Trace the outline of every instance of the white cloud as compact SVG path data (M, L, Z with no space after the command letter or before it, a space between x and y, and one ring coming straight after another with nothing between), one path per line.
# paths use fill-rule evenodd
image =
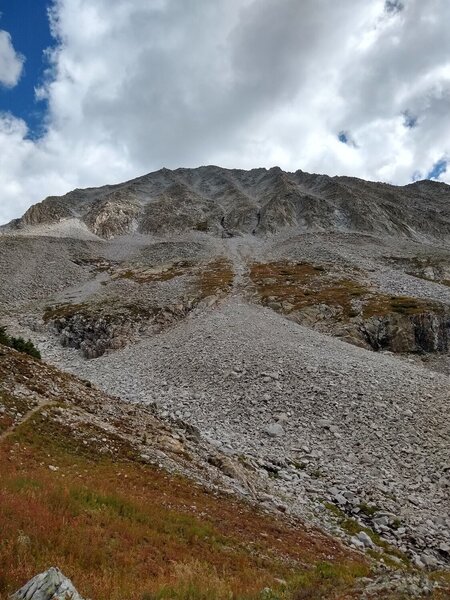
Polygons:
M0 30L0 84L6 87L14 87L18 82L21 74L24 61L24 57L16 52L13 46L10 34L4 30Z
M450 18L450 5L447 0L365 1L335 0L228 0L224 3L202 0L57 0L52 11L52 29L59 42L53 52L47 82L37 93L48 100L47 134L38 141L28 141L24 123L9 116L0 118L0 145L8 150L0 158L0 222L21 214L27 206L47 195L62 193L76 187L116 182L165 166L171 168L211 163L245 167L278 165L286 169L351 175L406 184L418 171L425 177L440 160L450 156L450 37L446 29ZM351 144L338 141L339 132L345 132ZM450 182L450 168L439 177Z

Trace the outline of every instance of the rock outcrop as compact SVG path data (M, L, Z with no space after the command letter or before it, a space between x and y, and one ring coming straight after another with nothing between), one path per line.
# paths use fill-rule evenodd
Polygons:
M338 308L324 304L319 304L291 314L290 318L300 324L334 335L352 344L377 351L383 350L401 354L412 353L448 353L449 349L450 329L450 313L449 309L438 312L430 311L412 315L406 315L394 312L383 315L366 318L361 314L349 320L342 313ZM282 303L273 302L268 304L269 308L273 308L278 312L284 312L284 307Z
M73 215L69 201L65 203L64 199L56 197L49 197L41 202L30 207L19 221L20 225L30 226L42 224L54 223L67 218L71 218Z
M94 204L84 218L85 223L92 232L102 238L109 239L118 235L129 233L135 229L138 217L142 210L138 202L134 201L133 197L129 194L119 191L113 192Z
M38 575L33 578L14 594L11 596L10 600L83 600L73 585L70 579L66 578L58 568L52 567L46 571Z
M382 317L373 317L364 322L360 331L371 347L376 350L388 350L399 353L409 353L448 352L449 348L450 322L450 314L425 313L411 316L400 315L395 313Z

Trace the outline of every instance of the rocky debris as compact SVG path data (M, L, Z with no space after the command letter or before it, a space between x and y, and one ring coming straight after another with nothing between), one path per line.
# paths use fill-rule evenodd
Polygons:
M46 364L7 348L0 358L0 408L21 407L20 421L35 414L40 406L39 414L42 421L38 428L43 434L50 430L73 439L84 449L97 455L106 455L112 459L131 460L163 468L172 473L182 474L210 489L238 495L247 499L256 498L255 489L266 489L265 482L259 482L254 469L243 465L238 457L224 452L204 439L196 427L177 417L163 416L161 411L155 403L131 404L105 394L94 387L89 381L77 379ZM57 464L48 464L48 469L57 476L62 468Z
M57 567L51 567L46 571L38 575L33 578L14 594L10 598L10 600L83 600L73 585L70 579L64 576L62 572Z
M398 353L447 353L449 348L450 322L450 304L419 299L414 297L390 295L384 293L369 282L363 270L339 263L326 265L288 260L283 261L253 262L250 266L251 285L247 291L248 299L262 304L298 323L341 338L350 343L375 350L386 350Z
M390 572L380 576L373 581L365 581L360 583L365 584L365 588L361 595L361 600L371 600L374 598L382 597L408 598L421 598L431 596L434 590L439 589L440 585L424 576L419 574L399 573L394 573Z
M395 267L400 268L408 274L428 281L440 283L446 285L450 285L450 266L440 255L436 256L432 253L410 257L404 257L398 256L386 257L386 263Z
M227 455L243 456L258 477L267 482L273 504L343 532L348 540L355 534L346 532L347 525L358 531L369 530L412 560L419 559L426 549L440 565L448 560L438 548L450 542L450 516L448 512L448 424L441 418L448 402L449 379L399 361L392 356L372 353L326 337L290 322L270 310L244 303L237 297L183 322L182 326L164 332L152 340L100 358L92 363L67 364L69 368L125 399L132 397L145 402L150 396L166 418L183 419L195 425L206 439ZM340 508L339 518L323 504L324 500Z
M264 507L299 516L340 536L364 552L385 553L390 562L405 560L417 568L433 570L450 564L450 538L448 438L449 378L434 371L450 374L448 350L450 291L446 277L450 265L448 185L420 181L404 188L355 180L261 169L242 171L205 167L198 169L162 170L119 186L74 191L62 199L49 200L0 236L0 306L12 332L37 341L45 358L121 397L95 416L98 428L120 435L111 419L126 413L126 402L137 402L129 426L143 438L142 423L149 419L147 405L159 427L164 419L169 430L153 436L150 443L137 444L136 434L130 437L142 460L184 469L194 477L224 482L236 492L256 499ZM298 308L294 299L308 287L285 273L268 279L267 309L259 306L250 277L251 264L275 262L309 265L309 274L343 285L324 299L310 292L310 306ZM56 337L38 323L47 305L78 303L107 307L104 312L62 315L58 328L66 347L55 344ZM202 279L184 273L163 282L168 266L184 262L193 265L215 261L217 268ZM143 320L117 317L127 301L158 309ZM364 313L363 307L367 289L384 302L381 312ZM117 452L117 443L98 431L94 439L106 454ZM63 413L59 418L74 425L84 416ZM87 362L70 347L83 347L86 355L99 357ZM234 279L218 258L233 262ZM340 306L336 299L345 287L347 294ZM84 230L63 225L78 221ZM199 459L190 465L186 453ZM117 345L117 353L104 352Z
M123 306L119 304L115 309L102 307L95 304L89 307L84 307L78 312L77 307L68 305L63 308L62 312L67 311L67 315L51 317L52 310L48 311L45 320L56 333L62 346L71 348L80 349L83 356L89 359L96 358L110 351L117 350L126 346L138 337L144 335L149 336L155 334L187 317L191 311L200 306L212 306L219 301L219 297L213 294L202 300L200 295L190 298L184 297L177 303L160 307L156 306L149 306L141 302L134 304L125 301ZM58 315L62 307L56 307L53 314Z

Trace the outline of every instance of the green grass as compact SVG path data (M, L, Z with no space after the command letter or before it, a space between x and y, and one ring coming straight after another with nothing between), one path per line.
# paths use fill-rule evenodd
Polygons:
M369 504L362 502L358 507L363 514L369 517L373 517L376 513L380 511L379 507L375 505L367 505Z

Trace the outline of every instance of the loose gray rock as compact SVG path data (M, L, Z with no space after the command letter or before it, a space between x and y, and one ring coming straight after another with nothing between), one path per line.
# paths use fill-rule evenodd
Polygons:
M367 548L374 548L375 546L374 542L372 540L366 532L362 531L361 531L356 536L359 541Z
M10 597L10 600L83 600L69 579L65 577L59 569L55 567L51 567L46 571L36 576Z
M284 435L284 430L282 426L278 423L272 423L265 428L265 432L268 436L276 438Z

